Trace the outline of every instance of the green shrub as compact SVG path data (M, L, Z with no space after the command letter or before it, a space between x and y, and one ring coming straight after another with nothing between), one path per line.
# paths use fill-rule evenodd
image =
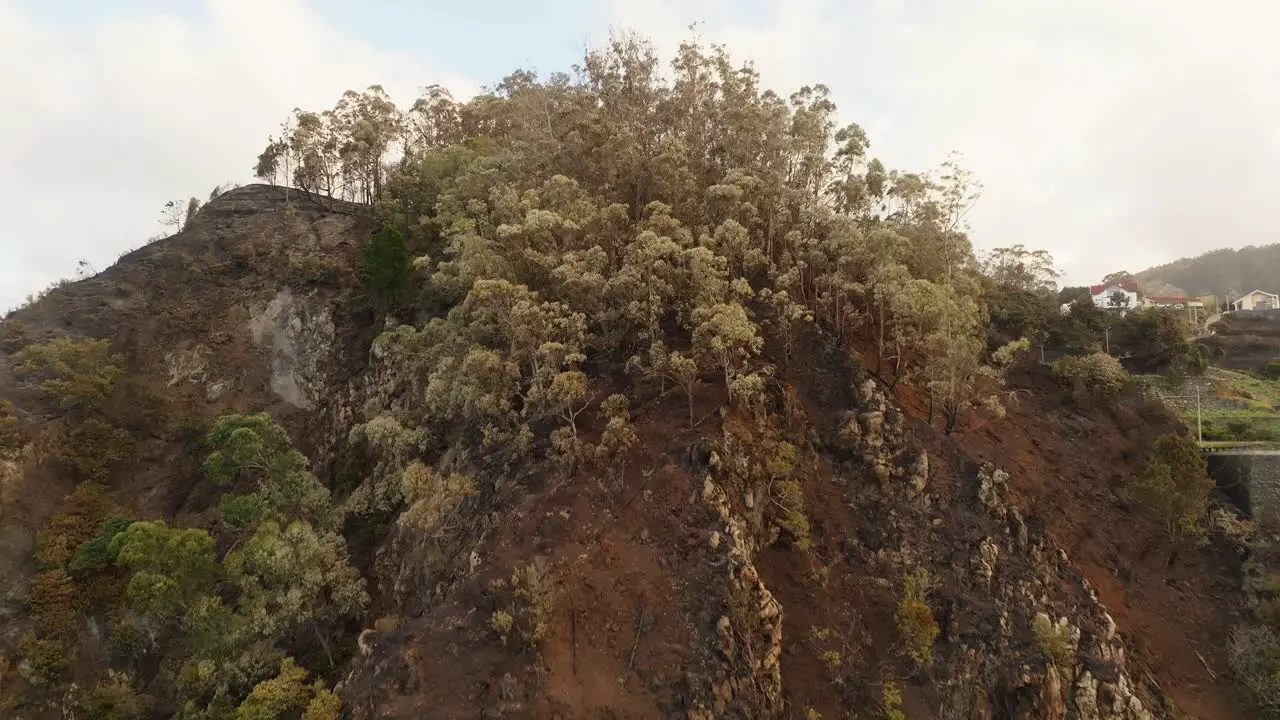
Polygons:
M31 327L19 320L9 319L0 321L0 352L12 354L18 352L30 342Z
M799 481L792 479L778 481L775 485L775 502L781 509L778 524L792 536L792 546L799 550L808 550L811 546L811 523L806 514L803 488Z
M73 580L65 570L55 569L39 573L32 578L27 599L27 607L41 637L71 646L78 631L78 615L80 608L80 596Z
M1060 358L1052 364L1052 373L1066 384L1079 396L1090 396L1096 399L1106 401L1114 400L1123 392L1130 382L1130 377L1118 360L1106 353L1096 352L1089 355L1071 355Z
M1264 718L1280 718L1280 638L1269 628L1261 625L1239 626L1232 634L1228 647L1229 660L1233 671L1242 684L1249 690Z
M87 540L78 547L70 560L68 568L72 573L81 573L105 569L115 561L115 555L112 551L111 542L117 535L125 531L133 521L125 516L116 516L101 524L98 534Z
M1070 626L1064 617L1055 624L1045 613L1037 613L1032 624L1033 633L1047 661L1062 669L1068 668L1073 664L1075 653L1075 645Z
M25 440L20 421L12 405L6 401L0 399L0 459L8 457L15 457L21 450Z
M46 343L26 346L15 357L17 375L33 381L47 394L57 399L62 407L88 408L97 405L111 393L116 380L123 372L123 356L111 351L108 340L57 338Z
M513 573L511 580L517 607L516 618L518 622L518 628L523 638L530 647L536 647L539 642L545 638L550 629L550 624L556 601L556 593L555 582L550 570L535 562L517 568Z
M48 569L65 568L81 545L96 535L103 522L118 513L119 507L107 494L104 488L96 483L90 482L78 486L65 498L62 510L50 517L44 528L37 532L35 555L41 566Z
M341 275L341 267L332 261L316 255L304 254L300 255L290 255L288 261L288 278L291 283L300 284L329 284L337 282Z
M895 682L891 681L887 681L882 687L881 700L881 708L883 720L907 720L905 714L901 709L901 704L903 699L901 690Z
M85 718L89 720L140 720L146 717L152 699L136 691L127 675L109 669L107 673L96 686L84 692L79 704Z
M19 673L32 685L48 685L56 683L66 674L70 665L66 646L62 643L47 639L38 638L29 632L20 637L18 645Z
M940 631L931 609L926 601L930 580L928 570L922 567L917 567L905 577L903 592L898 604L896 615L896 623L910 656L919 668L925 668L933 664L933 644Z
M1263 368L1263 375L1269 379L1276 380L1280 380L1280 358L1276 358L1268 361Z
M77 481L106 482L116 469L133 457L136 447L133 437L125 430L94 418L88 418L74 426L55 451L55 459L59 466Z
M387 227L374 234L363 250L361 273L365 289L376 306L384 310L394 305L400 296L411 271L411 261L403 235L393 228Z
M1215 485L1207 473L1207 466L1196 442L1187 437L1176 435L1166 435L1157 440L1148 458L1143 472L1127 486L1130 496L1156 514L1175 547L1185 536L1200 540L1205 537L1209 495Z

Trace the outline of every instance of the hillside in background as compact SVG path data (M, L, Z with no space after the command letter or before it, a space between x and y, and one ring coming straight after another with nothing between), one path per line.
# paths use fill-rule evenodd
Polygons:
M1280 287L1280 243L1262 246L1253 246L1237 249L1218 249L1193 258L1186 258L1150 268L1136 274L1148 294L1179 294L1191 296L1213 295L1221 298L1238 296L1256 289L1277 292Z
M25 718L351 719L396 718L766 718L1243 720L1280 687L1276 614L1242 586L1250 526L1217 501L1198 450L1173 412L1137 387L1109 346L1136 368L1172 376L1198 371L1179 316L1137 309L1121 321L1087 301L1061 313L1048 254L1009 247L980 264L960 223L977 191L955 161L936 174L886 170L857 124L838 125L825 87L810 85L783 99L720 49L683 44L666 83L650 46L625 38L588 54L573 76L518 73L465 104L436 87L403 113L377 88L346 94L330 112L299 111L257 159L264 184L235 188L190 212L179 233L139 249L96 276L60 286L0 321L0 715ZM391 146L407 149L394 166L382 162Z

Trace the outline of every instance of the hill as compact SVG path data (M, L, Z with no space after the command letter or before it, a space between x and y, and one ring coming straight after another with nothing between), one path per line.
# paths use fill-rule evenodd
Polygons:
M1276 278L1280 273L1280 244L1253 246L1237 249L1219 249L1191 258L1186 258L1147 269L1136 275L1150 294L1179 294L1193 296L1212 295L1223 298L1229 296L1236 297L1256 289L1275 292ZM1171 293L1178 289L1181 293Z
M404 116L376 88L345 96L334 113L298 113L294 134L268 142L257 169L293 185L237 187L198 210L180 233L142 248L95 277L60 287L0 322L0 579L4 580L0 707L8 717L355 718L1050 718L1235 720L1250 712L1240 682L1267 696L1267 649L1231 652L1223 641L1245 619L1265 638L1240 584L1242 548L1227 529L1246 526L1209 501L1212 484L1176 416L1135 389L1116 361L1097 352L1096 314L1067 317L1012 249L1001 268L980 268L956 218L971 190L960 167L940 177L885 170L856 124L838 128L824 88L808 86L784 101L715 47L683 46L672 84L658 81L647 45L623 39L586 57L578 79L512 74L491 93L458 104L436 88ZM1028 337L1062 337L1053 366L1032 358ZM408 145L406 160L390 168L380 161L391 142Z

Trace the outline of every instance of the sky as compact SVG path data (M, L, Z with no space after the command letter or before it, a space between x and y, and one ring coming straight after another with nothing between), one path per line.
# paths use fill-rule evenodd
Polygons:
M1280 183L1280 48L1271 38L1280 21L1280 3L1262 0L758 0L577 0L462 2L367 0L0 0L0 312L75 270L80 259L101 270L163 229L159 215L166 200L205 196L220 182L252 182L251 166L270 134L294 107L329 108L345 90L380 83L405 107L425 85L440 83L464 98L519 67L546 73L566 69L613 30L639 30L669 56L696 21L704 39L727 43L735 58L754 61L766 84L784 94L805 84L826 83L841 110L840 118L866 127L874 153L891 167L930 171L956 150L985 188L970 218L975 245L982 249L1020 244L1051 251L1070 285L1095 282L1109 271L1140 268L1214 249L1280 241L1280 215L1270 207Z

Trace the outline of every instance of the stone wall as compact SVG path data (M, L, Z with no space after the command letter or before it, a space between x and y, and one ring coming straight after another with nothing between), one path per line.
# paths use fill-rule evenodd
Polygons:
M1280 450L1260 450L1240 449L1211 452L1206 457L1209 473L1221 491L1249 518L1264 514L1280 512Z

